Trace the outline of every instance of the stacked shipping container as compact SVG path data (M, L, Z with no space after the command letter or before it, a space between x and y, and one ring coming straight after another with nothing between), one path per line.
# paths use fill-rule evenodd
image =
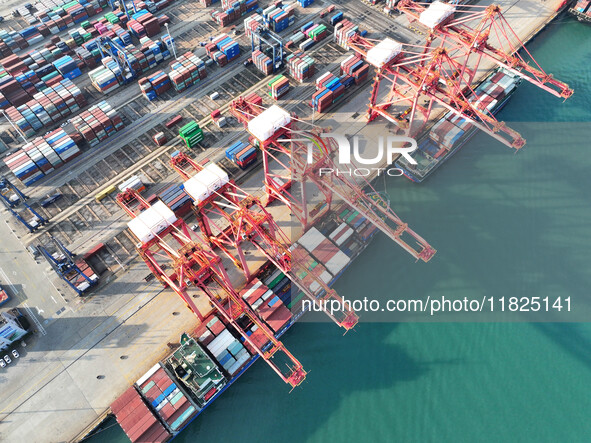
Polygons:
M80 132L82 136L91 146L95 146L99 143L123 128L123 123L121 118L109 104L105 100L93 106L76 117L71 120L76 130Z
M158 363L136 382L137 389L150 406L163 421L168 430L174 433L181 429L197 412L196 408L159 364Z
M226 149L225 153L227 158L236 164L243 169L247 168L248 166L256 161L257 155L257 149L249 143L239 141L234 143Z
M236 42L226 34L222 34L212 40L212 42L206 45L205 48L210 58L216 62L220 66L224 66L229 62L237 58L240 53L240 48L237 42Z
M26 144L15 153L5 158L4 162L18 179L24 184L28 186L50 173L55 169L63 165L63 163L71 160L81 153L72 138L62 129L58 129L42 137L38 137Z
M180 137L185 141L187 147L191 149L204 139L203 131L195 121L193 121L180 128L179 133Z
M348 43L350 38L355 34L359 33L359 29L357 25L346 19L338 23L337 24L334 29L334 34L335 40L339 46L349 51L349 47Z
M171 70L169 76L173 86L177 92L183 91L194 84L198 83L202 79L206 78L207 74L204 61L189 51L178 58L179 59L170 63Z
M290 88L289 80L283 75L278 75L268 83L269 90L270 88L269 95L275 100L277 100L288 92Z
M302 53L294 53L287 57L288 72L290 76L299 82L302 82L309 78L313 76L315 72L315 62L313 58Z
M7 107L6 112L9 119L27 136L32 136L37 131L46 126L59 121L63 118L78 112L82 106L86 106L86 100L79 88L74 85L70 80L63 80L57 84L33 95L33 99L18 107Z
M255 10L258 6L258 0L240 0L238 1L222 0L223 11L212 11L211 15L212 19L222 27L228 26L231 23L250 12Z
M188 194L180 187L182 186L177 184L169 187L162 191L158 195L160 200L164 203L174 212L177 217L181 217L187 215L191 211L192 201Z
M170 89L171 83L169 77L163 71L159 70L147 77L141 78L138 82L142 94L151 101L156 99L156 97L160 95L166 91Z

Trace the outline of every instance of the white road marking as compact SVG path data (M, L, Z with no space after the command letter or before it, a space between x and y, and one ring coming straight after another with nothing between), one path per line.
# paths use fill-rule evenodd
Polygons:
M15 295L15 297L18 292L16 288L13 284L12 282L4 272L2 269L3 268L0 268L0 272L2 276L7 282L10 287Z
M53 301L53 302L57 304L57 302L53 296L50 296Z

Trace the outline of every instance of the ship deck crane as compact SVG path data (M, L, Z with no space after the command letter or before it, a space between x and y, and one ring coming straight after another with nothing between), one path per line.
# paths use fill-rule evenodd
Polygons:
M325 143L318 135L323 129L307 122L300 122L311 127L313 131L303 131L296 127L300 120L295 116L291 116L291 123L281 128L270 138L259 143L263 156L267 197L263 202L264 206L273 198L278 198L290 208L292 213L301 223L304 231L312 224L308 212L306 182L314 182L322 193L327 204L325 209L318 217L331 210L332 199L335 195L339 197L351 207L367 218L370 222L415 258L427 263L437 251L424 239L399 218L389 206L385 208L377 201L365 192L364 188L372 186L365 179L360 183L343 175L334 174L318 176L317 171L322 167L330 167L338 169L332 159L337 149L334 143ZM270 174L268 165L271 160L275 160L290 178L289 185L293 176L300 185L296 191L288 193L286 189L279 186L276 180L277 174ZM324 148L323 152L314 151L312 162L308 163L308 143L312 141L318 141ZM251 102L247 107L242 101L239 102L242 118L248 118L245 109L260 108L250 118L260 114L262 107ZM286 157L288 162L282 161L280 156ZM232 102L231 109L235 106ZM394 223L395 227L389 225Z
M459 6L436 1L430 5L406 0L401 0L396 7L412 21L428 22L430 26L424 45L401 45L400 53L379 65L373 62L370 53L378 44L357 34L350 37L347 45L358 54L376 67L376 73L371 92L367 115L369 122L379 115L396 124L409 136L416 136L425 125L434 111L434 104L441 107L436 111L447 110L464 119L506 145L519 150L526 144L520 134L500 122L482 106L480 98L473 89L475 79L483 61L501 68L511 74L517 76L558 97L569 98L573 92L565 83L555 79L544 71L531 55L503 16L499 6ZM388 83L386 94L380 94L381 83ZM399 105L393 113L388 109L394 105ZM440 40L438 48L433 45L434 40ZM423 119L418 128L413 124Z
M182 219L177 219L172 212L161 201L151 205L134 190L128 189L117 197L118 204L132 217L130 228L139 241L138 252L159 280L179 295L193 312L202 320L203 316L199 311L193 299L197 296L196 290L200 290L216 310L271 367L286 383L295 388L305 380L306 372L301 364L274 335L270 329L240 296L233 287L220 257L192 232ZM249 335L239 319L244 318L257 327L256 333ZM165 263L171 270L170 274L164 273ZM137 200L137 204L133 209L128 203Z
M462 47L466 56L463 68L468 71L467 63L471 55L475 55L479 64L482 59L492 62L499 67L503 68L542 89L554 95L565 99L573 95L573 90L565 83L556 79L550 74L546 73L525 46L503 15L501 6L494 4L486 6L472 5L465 5L461 6L453 4L453 13L428 30L427 41L427 47L436 39L444 41L454 42ZM400 0L396 6L398 10L406 15L410 21L416 21L421 22L421 14L429 9L435 9L438 5L416 2L409 0ZM478 69L471 68L472 75L468 78L470 85Z
M27 202L28 197L6 178L0 179L0 198L10 213L22 224L26 227L28 231L32 233L44 225L48 223L48 220L35 211ZM23 208L22 210L18 210L18 206L22 204Z
M52 254L42 245L38 245L39 250L51 266L64 282L70 286L78 295L82 295L90 288L98 283L98 278L92 278L84 273L79 264L75 262L75 255L64 246L59 240L52 236L49 237L57 251Z
M243 243L249 241L280 270L314 303L322 304L333 300L339 302L338 306L343 307L342 311L333 313L325 311L332 320L347 331L353 328L358 323L358 316L344 305L339 295L321 278L323 266L319 264L313 273L306 269L302 255L289 250L290 240L257 198L238 187L233 181L229 181L226 185L212 193L211 197L193 206L199 220L203 235L208 236L215 245L221 244L224 252L229 253L224 246L231 245L237 252L246 278L249 282L251 278L244 256ZM195 172L199 172L203 167L182 152L171 159L171 166L186 180L190 180ZM213 216L226 221L227 228L221 230L213 220ZM305 270L307 271L304 279L297 276ZM185 185L186 192L195 200ZM316 291L309 288L315 284Z

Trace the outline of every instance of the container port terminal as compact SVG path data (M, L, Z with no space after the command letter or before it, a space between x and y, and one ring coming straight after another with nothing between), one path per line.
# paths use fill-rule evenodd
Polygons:
M257 360L258 353L287 384L286 389L305 389L306 355L291 355L279 339L302 314L303 299L340 297L329 287L379 230L402 247L401 264L428 267L437 246L428 244L429 232L412 232L412 214L396 215L396 202L369 189L371 178L332 182L291 175L290 166L302 164L304 144L280 142L299 130L317 138L316 128L329 126L333 132L362 136L369 153L380 135L400 133L397 125L415 130L419 141L454 106L443 93L432 92L432 105L414 103L415 111L398 116L386 86L389 77L416 79L420 69L381 71L381 89L375 87L376 66L391 65L400 52L385 39L402 43L407 48L448 48L452 59L462 34L444 24L437 38L426 40L430 30L411 18L430 6L403 1L399 7L353 1L284 3L271 32L261 35L263 44L252 38L247 19L274 5L259 1L254 9L227 23L233 12L215 15L224 27L212 19L212 11L227 7L177 0L154 12L154 17L166 16L169 25L150 39L174 38L168 58L129 80L109 79L111 91L101 92L87 74L95 68L79 63L82 74L71 79L86 101L76 112L58 121L49 120L37 130L3 120L0 132L6 158L15 155L13 164L0 162L3 177L2 254L0 283L7 296L1 309L19 308L31 325L17 365L1 369L0 441L46 441L79 441L112 412L132 441L164 441L177 434ZM567 4L561 1L516 0L472 2L454 17L468 17L475 24L484 17L485 5L498 4L512 32L490 43L510 53L543 29ZM199 58L194 73L205 70L206 76L185 90L161 90L154 80L153 92L140 93L141 80L169 67L176 57L189 53ZM65 161L62 166L46 163L29 186L16 152L25 145L23 135L41 151L46 144ZM496 121L486 102L469 121L513 148L522 148L521 136ZM559 80L521 69L529 81L564 100L573 92ZM288 59L276 70L274 53L251 52L254 44L271 45L279 35ZM478 84L499 66L485 55L471 73L471 84ZM329 319L344 330L362 326L354 313L344 311ZM0 29L14 32L28 27L24 13L8 19L9 5ZM100 143L87 134L95 120L112 123ZM333 102L327 84L338 83L348 76L344 100ZM397 99L402 110L412 106L412 84ZM31 44L14 54L43 48L48 40L31 38ZM228 34L225 52L211 47L221 34ZM323 218L328 194L334 198L331 217ZM323 166L335 166L330 157L314 157ZM67 40L72 27L50 34ZM298 206L295 189L306 191L304 203ZM497 102L510 107L508 88ZM293 42L298 31L316 37ZM351 33L340 32L349 22L359 27ZM91 20L114 11L108 4ZM451 143L443 159L461 146ZM186 275L192 285L181 284L178 274ZM160 19L142 19L147 29ZM494 149L512 149L497 142Z

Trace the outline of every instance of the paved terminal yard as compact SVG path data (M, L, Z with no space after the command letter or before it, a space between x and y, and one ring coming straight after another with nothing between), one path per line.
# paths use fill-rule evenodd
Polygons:
M144 195L150 195L182 179L169 166L170 153L182 147L177 128L167 130L162 123L179 113L188 121L194 119L204 128L205 140L194 154L197 158L218 161L233 174L240 171L223 159L224 149L233 141L248 138L243 128L227 111L229 101L246 90L257 91L267 106L273 103L266 92L267 78L253 67L244 67L241 63L249 57L249 40L242 34L236 38L242 49L240 58L223 68L208 68L207 80L181 94L170 91L163 98L151 103L141 96L136 82L108 94L106 98L124 117L126 128L27 190L35 208L51 220L48 226L34 234L27 233L4 211L0 223L1 246L0 279L14 296L9 305L22 307L31 319L35 330L19 360L0 372L0 441L69 441L101 416L113 400L168 351L167 343L176 343L181 332L195 328L197 320L173 292L163 291L156 279L146 283L147 266L136 257L135 240L125 228L129 217L116 205L113 194L99 203L93 199L98 191L138 173L149 181ZM106 270L97 289L81 299L63 284L44 261L34 260L24 247L29 244L47 244L47 234L53 235L75 252L84 253L101 241L109 247L98 256ZM292 90L278 103L303 118L318 121L350 135L358 133L370 141L396 128L381 119L366 127L364 119L369 93L369 83L350 92L347 101L327 114L312 116L308 103L314 89L313 82L299 84L291 80ZM376 40L387 36L412 44L423 41L424 35L409 25L405 17L384 15L379 7L352 0L335 2L348 18L370 32L369 37ZM181 50L194 50L198 42L221 33L197 2L181 1L163 11L171 18L171 30ZM515 0L501 2L505 15L521 39L526 39L552 16L561 1ZM310 53L316 61L316 78L328 70L335 71L348 53L327 38ZM258 167L246 174L236 175L242 187L253 194L261 195L262 172ZM297 8L296 25L312 20L328 3L316 2L308 9ZM291 221L288 211L275 202L270 209L282 228L289 230ZM92 89L84 73L75 83L85 88L90 105L106 97ZM44 210L37 202L45 196L56 191L65 195L55 206ZM228 125L219 130L207 115L219 107L228 120ZM164 131L171 142L158 148L150 138L157 131ZM392 204L403 220L412 225L412 214L402 213L394 198ZM233 280L239 285L242 275L225 259ZM248 256L253 268L262 261L260 255L254 252ZM221 97L213 102L208 96L216 90ZM200 297L200 306L207 311L208 303ZM290 35L296 30L295 25L283 33ZM19 146L13 132L11 146ZM401 250L401 260L409 259ZM8 26L16 26L13 20L8 20ZM305 364L305 355L297 356ZM428 240L430 233L420 233ZM498 144L498 149L510 149Z

